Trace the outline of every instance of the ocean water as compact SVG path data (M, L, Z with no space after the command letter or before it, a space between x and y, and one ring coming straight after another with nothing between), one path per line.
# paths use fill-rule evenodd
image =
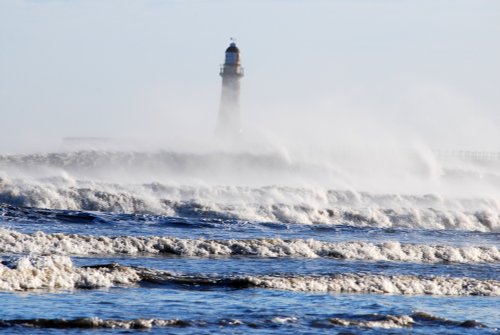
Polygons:
M85 334L89 333L220 334L500 334L500 203L494 192L499 182L494 162L455 162L447 167L442 165L436 178L435 164L419 165L407 175L392 174L376 176L378 183L390 183L384 190L366 190L351 181L361 180L365 172L359 169L349 175L346 169L312 160L296 160L282 154L76 151L59 153L0 156L0 334ZM396 186L412 191L401 192Z

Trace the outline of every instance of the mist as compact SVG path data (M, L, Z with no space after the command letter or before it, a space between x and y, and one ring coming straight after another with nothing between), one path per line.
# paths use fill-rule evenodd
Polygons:
M276 185L378 192L450 194L458 196L498 195L497 161L476 162L455 157L443 161L436 152L446 151L500 152L499 114L499 45L490 42L499 38L498 4L490 1L408 1L401 4L386 0L375 4L365 1L314 1L230 2L224 1L183 3L175 1L126 2L106 1L35 1L2 2L0 13L0 41L5 47L0 56L0 107L3 117L3 130L0 135L4 178L48 178L52 176L117 183L160 183L264 186ZM242 135L222 142L214 137L221 87L218 69L230 36L237 37L246 74L242 81ZM86 151L114 153L94 163L95 156L77 153ZM98 141L72 141L76 138L94 138ZM40 165L25 163L35 156Z

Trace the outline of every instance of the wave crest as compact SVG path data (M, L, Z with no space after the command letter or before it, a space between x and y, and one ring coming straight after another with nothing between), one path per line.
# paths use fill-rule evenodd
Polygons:
M78 235L73 234L67 235L62 233L50 234L39 232L32 234L25 234L0 228L0 252L9 253L29 253L75 255L156 254L172 254L191 257L230 256L287 257L305 257L309 258L326 257L354 260L412 262L431 263L477 263L500 262L500 252L495 246L489 247L480 247L468 246L464 247L406 244L395 241L389 241L378 244L366 242L345 242L333 243L309 239L305 240L299 239L285 240L278 238L238 240L222 240L188 239L155 236L149 237L134 237L130 236L114 237Z
M11 262L1 262L0 267L0 291L47 290L109 287L116 285L131 285L141 282L147 282L161 284L179 284L185 286L197 286L247 288L251 287L306 292L353 293L415 295L450 295L465 296L469 295L500 296L500 282L495 280L481 280L470 278L455 278L438 276L426 277L404 275L394 276L371 274L342 274L331 276L249 276L221 277L178 275L163 271L152 269L122 266L116 264L81 267L74 267L69 257L63 256L31 256L19 258Z
M89 288L110 287L116 285L129 285L137 282L141 279L132 268L114 266L95 268L86 268L74 267L70 258L65 256L56 256L28 256L19 258L13 261L0 263L0 290L7 291L42 290L59 290L79 288Z
M306 321L293 316L277 316L270 319L261 319L249 321L237 319L191 320L149 318L151 319L103 319L95 317L90 317L70 319L62 319L58 318L52 319L20 319L0 320L0 327L4 328L15 327L27 327L67 329L142 329L173 327L205 327L211 324L224 327L246 326L264 328L274 328L292 323L300 323ZM444 326L456 326L464 328L487 328L487 326L474 320L458 321L442 318L423 312L417 312L410 315L396 315L372 314L346 317L342 315L325 319L318 319L308 320L313 327L318 328L345 327L366 328L377 329L406 328L417 327L421 325Z
M124 185L68 180L64 179L37 181L0 179L0 202L14 206L56 209L94 211L104 212L153 214L197 218L218 218L248 221L314 224L320 223L327 224L379 227L397 227L427 229L453 229L489 232L500 232L500 206L493 199L445 199L434 196L375 195L367 193L273 186L254 188L230 186L175 186L156 183L136 185ZM0 215L5 216L5 209L0 206Z

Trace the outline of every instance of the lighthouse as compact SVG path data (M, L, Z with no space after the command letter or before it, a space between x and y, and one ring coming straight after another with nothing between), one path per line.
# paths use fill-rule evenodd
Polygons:
M220 75L222 78L222 88L220 106L217 123L216 130L217 135L223 137L234 137L240 133L240 81L244 74L244 72L240 62L240 51L233 40L225 52L225 61L220 70Z

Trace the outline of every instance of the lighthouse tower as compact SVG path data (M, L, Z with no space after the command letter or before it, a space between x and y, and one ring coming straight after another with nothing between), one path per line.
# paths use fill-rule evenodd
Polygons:
M222 89L220 107L216 130L217 136L226 137L235 136L240 133L240 79L243 77L244 73L240 63L240 52L233 40L225 52L225 61L220 70L220 74L222 78Z

